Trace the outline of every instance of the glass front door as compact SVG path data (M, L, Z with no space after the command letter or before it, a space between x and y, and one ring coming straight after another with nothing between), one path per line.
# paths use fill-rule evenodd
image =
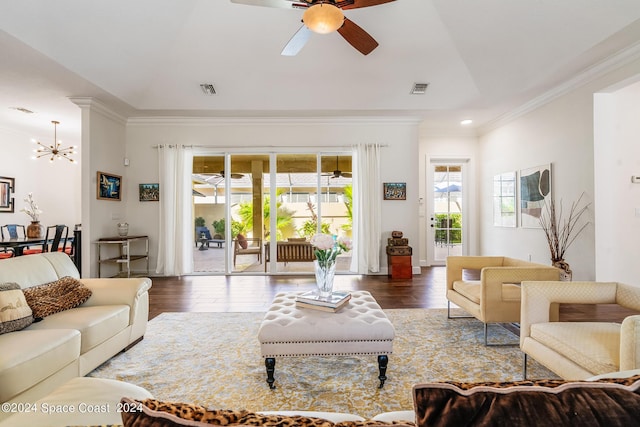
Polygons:
M430 218L430 225L431 235L430 239L432 251L432 265L444 265L447 255L463 255L463 181L462 177L463 167L459 164L432 164L433 188L433 213Z

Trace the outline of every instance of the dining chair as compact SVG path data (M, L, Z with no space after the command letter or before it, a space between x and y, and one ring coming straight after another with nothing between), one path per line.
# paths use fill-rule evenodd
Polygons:
M16 239L21 237L24 238L25 236L25 226L18 224L6 224L0 227L0 235L4 241L4 239ZM15 256L13 249L9 248L4 248L0 250L0 259L4 259L9 258Z
M0 232L2 239L13 239L22 238L26 237L26 230L24 225L16 224L6 224L0 227Z
M43 245L43 252L64 252L71 256L71 246L67 246L68 240L68 234L69 228L65 225L55 225L46 227L45 241Z

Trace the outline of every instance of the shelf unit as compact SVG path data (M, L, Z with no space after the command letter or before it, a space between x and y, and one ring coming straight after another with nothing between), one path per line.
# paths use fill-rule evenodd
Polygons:
M119 236L115 237L108 237L102 238L96 241L98 248L97 252L98 256L98 277L101 277L101 266L104 264L118 265L119 271L115 277L131 277L131 264L137 261L146 260L146 275L149 271L149 249L148 236ZM132 254L131 249L133 245L137 251L144 243L144 252L140 253ZM118 256L112 256L115 251L107 249L110 247L118 247ZM103 247L109 255L103 258Z

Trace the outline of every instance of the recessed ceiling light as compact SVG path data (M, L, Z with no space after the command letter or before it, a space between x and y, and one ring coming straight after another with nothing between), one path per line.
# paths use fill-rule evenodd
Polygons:
M11 109L22 112L28 114L32 114L35 112L23 107L8 107Z
M214 84L200 84L200 87L204 94L207 95L215 95L216 93L215 89L213 85Z
M418 94L425 94L428 86L430 84L426 83L414 83L410 93L415 95Z
M473 123L473 120L469 119L465 119L460 122L461 125L469 125Z

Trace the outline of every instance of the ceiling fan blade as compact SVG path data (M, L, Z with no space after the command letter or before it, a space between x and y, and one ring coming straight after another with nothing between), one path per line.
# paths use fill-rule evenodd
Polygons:
M232 3L239 4L249 5L254 6L260 6L276 8L299 9L305 9L310 6L303 0L298 1L286 0L231 0Z
M343 172L341 175L342 177L347 178L352 178L352 173L348 172Z
M305 25L302 25L298 31L292 37L282 51L280 55L287 56L295 56L302 49L309 39L312 33Z
M348 4L340 7L344 10L360 8L374 6L391 2L396 1L394 0L353 0L353 4Z
M192 179L193 181L198 183L199 184L208 184L207 177L208 179L208 177L201 174L192 174Z
M344 24L337 30L343 38L364 55L366 55L373 51L378 45L377 41L364 30L352 21L345 17Z

